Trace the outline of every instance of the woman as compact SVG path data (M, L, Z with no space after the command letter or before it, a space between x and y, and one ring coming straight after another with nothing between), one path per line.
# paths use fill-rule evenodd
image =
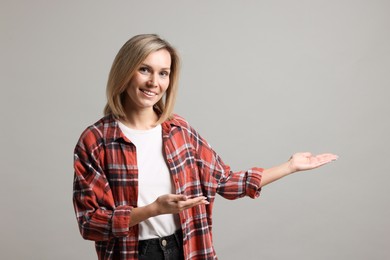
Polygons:
M325 154L314 156L309 153L296 153L285 163L270 169L253 168L246 171L232 172L199 134L182 118L172 113L178 86L179 68L179 58L175 49L167 42L155 35L138 35L126 42L115 58L109 76L107 87L107 104L104 111L105 117L86 129L82 134L75 148L74 165L75 169L74 188L74 205L82 238L96 241L98 259L217 259L212 242L212 210L216 193L228 199L234 199L245 196L257 198L262 187L280 178L295 172L315 168L337 159L337 155Z

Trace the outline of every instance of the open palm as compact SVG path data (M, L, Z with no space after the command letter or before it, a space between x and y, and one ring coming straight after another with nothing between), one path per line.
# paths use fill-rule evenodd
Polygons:
M307 152L303 153L297 153L292 156L289 161L291 169L295 172L296 171L301 171L313 169L321 166L337 159L338 157L339 156L329 153L321 154L317 155L313 155L310 153Z

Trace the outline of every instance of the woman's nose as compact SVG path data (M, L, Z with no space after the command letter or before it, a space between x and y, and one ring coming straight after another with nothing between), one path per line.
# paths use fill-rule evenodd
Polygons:
M156 79L155 76L151 76L147 83L148 86L151 87L156 87L157 85Z

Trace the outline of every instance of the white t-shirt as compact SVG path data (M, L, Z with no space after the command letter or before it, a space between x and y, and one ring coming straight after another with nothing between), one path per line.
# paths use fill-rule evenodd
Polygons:
M155 201L158 197L162 195L175 193L173 182L167 165L163 155L162 130L161 124L152 129L146 130L137 130L129 128L122 123L118 122L120 128L124 134L136 147L138 170L138 207L147 205ZM180 226L179 218L177 214L164 214L153 217L139 223L139 239L141 240L167 236L173 234Z

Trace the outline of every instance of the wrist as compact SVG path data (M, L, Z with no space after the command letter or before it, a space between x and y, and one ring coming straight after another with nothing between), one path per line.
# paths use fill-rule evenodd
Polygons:
M146 206L148 209L148 213L149 217L154 217L162 213L159 213L159 210L157 201L154 201L154 202Z
M291 157L285 164L286 174L287 175L297 172L297 170L294 166L292 162L292 161Z

